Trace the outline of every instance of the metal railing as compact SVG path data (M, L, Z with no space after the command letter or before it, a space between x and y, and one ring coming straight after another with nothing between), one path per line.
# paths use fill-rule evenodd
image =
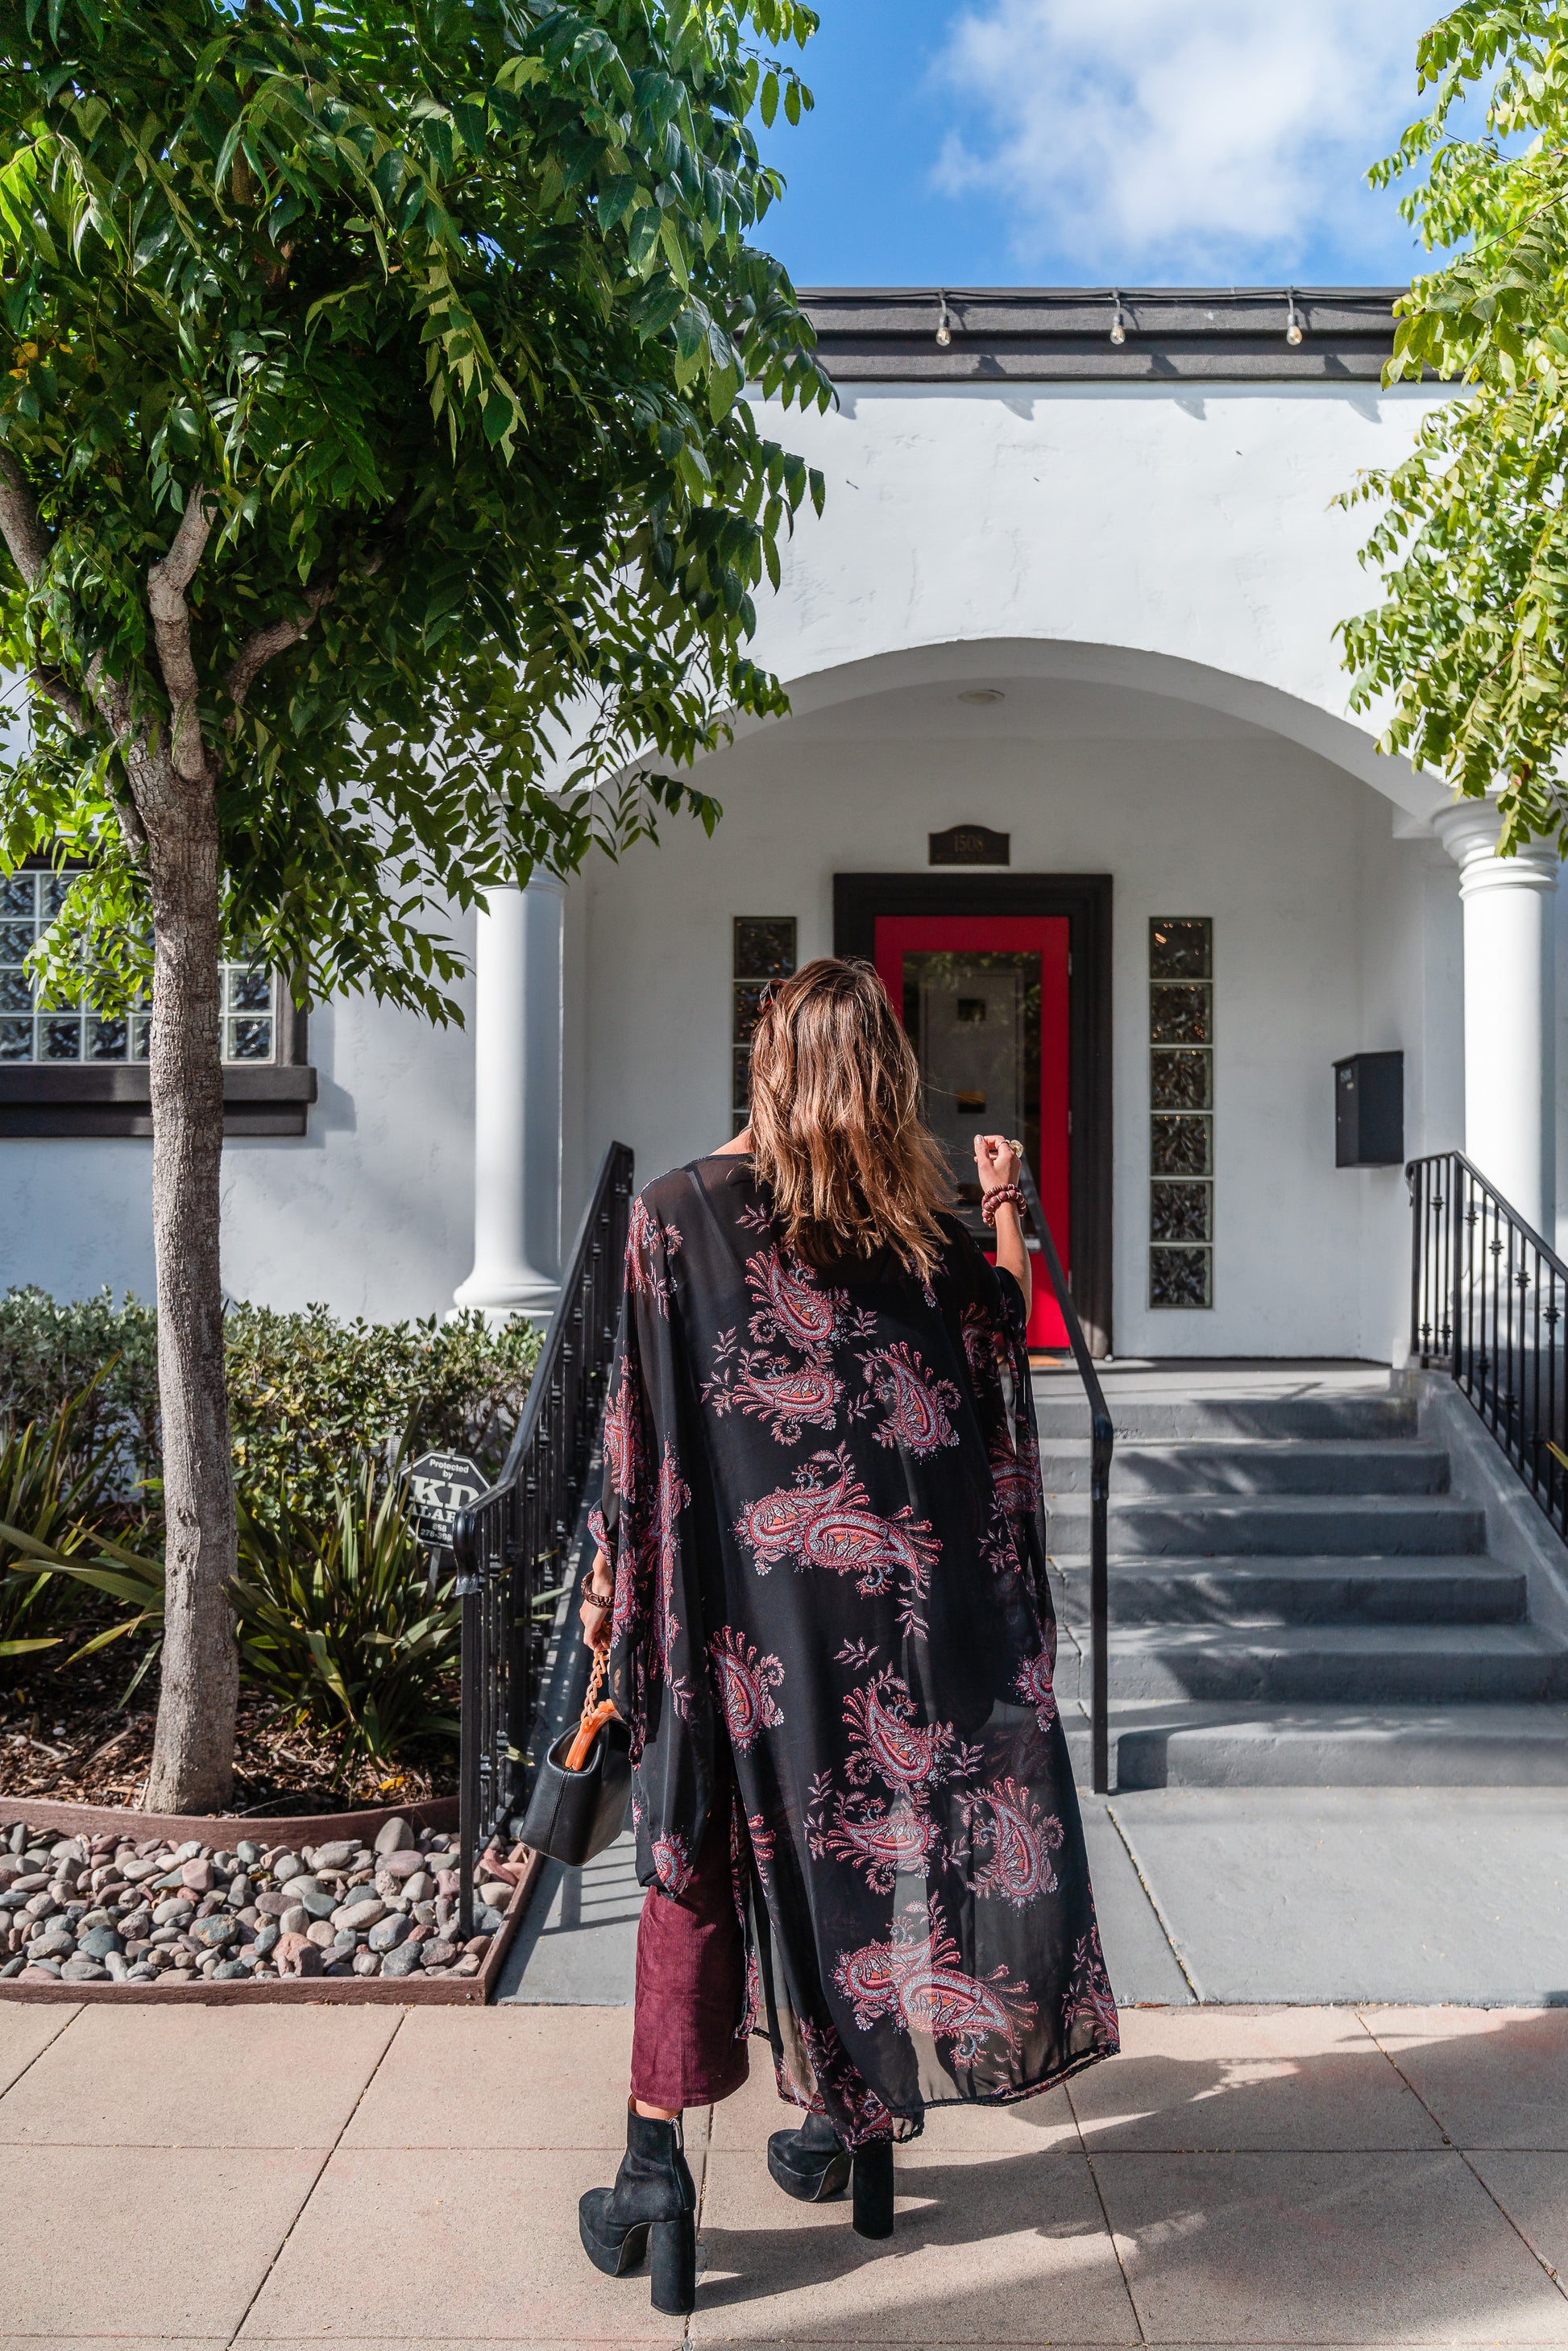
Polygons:
M525 1751L540 1698L542 1670L598 1435L618 1323L633 1169L632 1151L617 1143L605 1154L519 1420L497 1484L455 1520L453 1543L461 1602L460 1853L459 1930L465 1939L474 1932L474 1865L507 1814L522 1808Z
M1424 1368L1446 1368L1469 1399L1559 1534L1568 1537L1568 1437L1565 1421L1563 1322L1568 1304L1568 1267L1461 1153L1451 1151L1412 1160L1406 1168L1413 1211L1411 1348Z
M1019 1178L1085 1394L1091 1415L1090 1610L1091 1614L1091 1742L1092 1784L1094 1793L1109 1793L1108 1652L1108 1502L1114 1431L1097 1374L1029 1164L1021 1161Z

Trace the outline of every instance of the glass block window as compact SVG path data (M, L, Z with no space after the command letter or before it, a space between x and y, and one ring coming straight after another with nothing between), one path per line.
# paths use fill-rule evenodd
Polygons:
M1213 1303L1214 1185L1214 1029L1213 925L1209 917L1152 918L1149 927L1150 1148L1150 1305L1155 1308L1210 1308Z
M731 1059L732 1101L732 1135L739 1133L746 1124L749 1111L749 1072L750 1045L769 982L791 976L797 967L797 922L795 917L736 917L733 924Z
M119 1018L102 1018L79 1006L40 1008L25 959L58 911L73 877L68 873L22 872L0 878L0 1063L100 1064L146 1061L151 1019L145 1006ZM225 1062L271 1062L276 1057L278 1021L274 978L263 965L237 959L221 966L222 1050Z

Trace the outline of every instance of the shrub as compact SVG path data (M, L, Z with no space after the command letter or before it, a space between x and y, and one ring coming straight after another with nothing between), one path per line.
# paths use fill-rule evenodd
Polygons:
M337 1320L320 1304L292 1313L236 1302L226 1312L225 1345L236 1477L243 1496L272 1495L285 1483L330 1511L332 1489L347 1456L360 1449L453 1450L470 1453L488 1470L498 1469L540 1351L540 1334L523 1318L492 1329L479 1313L391 1324ZM0 1427L49 1422L71 1398L78 1398L66 1456L68 1483L87 1472L107 1490L128 1496L160 1468L155 1315L152 1306L128 1294L118 1306L107 1289L87 1301L59 1303L37 1288L25 1288L0 1296Z
M128 1293L117 1306L108 1287L89 1300L60 1302L37 1287L25 1287L0 1295L0 1426L47 1425L75 1401L65 1456L68 1482L86 1474L105 1490L127 1492L156 1471L159 1437L155 1315L152 1306Z
M249 1509L269 1508L281 1489L331 1516L344 1460L361 1451L455 1450L471 1454L489 1472L499 1468L540 1351L540 1335L520 1317L492 1330L476 1311L449 1320L384 1324L337 1321L320 1305L295 1314L240 1304L230 1309L226 1323L227 1367L237 1482Z

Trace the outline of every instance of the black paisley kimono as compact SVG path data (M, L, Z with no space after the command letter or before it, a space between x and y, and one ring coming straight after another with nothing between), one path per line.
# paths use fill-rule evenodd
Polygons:
M929 1287L890 1255L816 1271L788 1252L748 1159L719 1155L658 1179L632 1205L622 1328L606 1423L603 1510L594 1528L615 1565L610 1689L632 1734L638 1871L643 1885L678 1895L706 1834L727 1836L749 1959L742 2032L768 2032L783 2095L823 2107L847 2142L917 2133L928 2103L1023 2098L1118 2048L1116 2012L1103 1963L1075 1793L1051 1688L1054 1635L1021 1293L954 1221Z

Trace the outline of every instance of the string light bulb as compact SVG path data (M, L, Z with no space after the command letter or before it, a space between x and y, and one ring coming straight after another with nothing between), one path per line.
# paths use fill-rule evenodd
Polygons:
M939 295L939 318L935 339L939 348L947 349L952 340L952 329L951 320L944 295Z
M1300 346L1303 340L1304 329L1302 321L1294 303L1293 289L1288 289L1288 321L1286 330L1286 340L1292 348Z
M1113 346L1120 347L1124 344L1126 338L1125 321L1120 300L1119 291L1113 289L1113 316L1109 339Z

